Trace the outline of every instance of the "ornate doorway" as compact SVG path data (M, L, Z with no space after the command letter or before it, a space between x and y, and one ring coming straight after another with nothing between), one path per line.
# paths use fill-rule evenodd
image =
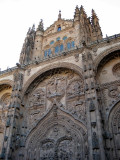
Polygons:
M50 70L37 78L30 86L27 91L26 106L26 114L27 112L26 120L28 129L30 133L27 138L26 143L26 160L83 160L87 159L87 139L86 120L86 116L85 99L83 89L83 80L80 75L71 70L63 68L58 69Z
M56 111L55 107L54 109L55 105L49 114L42 123L38 125L31 135L28 137L28 141L26 147L27 152L26 155L26 159L33 160L79 160L83 160L87 159L87 133L85 127L81 124L72 119L62 111L58 109Z

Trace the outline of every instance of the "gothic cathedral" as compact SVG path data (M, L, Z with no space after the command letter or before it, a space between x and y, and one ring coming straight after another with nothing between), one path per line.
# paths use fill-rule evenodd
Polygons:
M19 63L17 63L15 67L0 72L0 160L120 160L120 33L109 37L103 38L101 29L99 24L99 20L94 10L92 10L92 15L89 19L82 5L80 8L76 6L73 19L62 19L60 10L57 19L51 26L44 30L43 21L41 20L36 30L34 25L28 30L20 55Z

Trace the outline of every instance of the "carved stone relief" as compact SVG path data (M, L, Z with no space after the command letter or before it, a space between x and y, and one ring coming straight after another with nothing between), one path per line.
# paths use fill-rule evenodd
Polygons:
M118 86L110 86L108 89L108 93L109 97L114 98L116 98L117 97L119 93Z
M88 147L86 142L87 140L86 133L84 129L76 124L70 119L64 116L60 115L58 115L56 120L55 118L49 119L49 117L47 121L42 124L45 126L39 126L28 139L28 142L26 147L27 153L26 157L30 160L34 159L45 160L86 160L87 158L87 147ZM85 150L86 152L86 157L85 154Z
M104 87L103 91L104 103L107 109L110 107L111 107L111 106L118 98L120 94L120 84L116 84L114 81L114 84L108 84L107 86L107 83Z
M116 77L120 77L120 63L117 63L113 68L112 71L114 76L115 75Z
M83 81L80 77L80 76L75 73L71 70L67 69L59 69L57 70L51 71L39 79L38 78L36 83L35 81L33 85L33 91L31 87L29 91L30 93L30 91L32 92L27 95L28 97L28 99L26 105L27 112L29 113L27 119L27 120L30 125L27 125L32 129L35 124L43 117L47 114L55 102L57 105L57 106L79 120L84 122L85 124L86 122L86 118L85 99L83 89Z

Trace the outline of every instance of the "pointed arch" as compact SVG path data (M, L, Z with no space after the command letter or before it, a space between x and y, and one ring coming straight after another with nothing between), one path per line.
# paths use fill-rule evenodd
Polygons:
M73 160L79 158L84 159L85 157L85 151L87 147L87 130L85 126L81 123L78 122L70 116L65 113L58 108L57 110L57 114L58 115L54 114L55 109L54 106L53 107L49 113L39 122L35 128L31 131L26 140L26 146L25 144L26 152L26 158L29 158L29 153L31 152L30 158L37 158L39 159L45 157L43 158L48 158L57 156L59 157L63 155L63 156L71 156L71 159ZM36 154L36 155L34 154L35 152ZM65 155L63 154L64 152L65 154ZM70 157L68 157L69 160Z

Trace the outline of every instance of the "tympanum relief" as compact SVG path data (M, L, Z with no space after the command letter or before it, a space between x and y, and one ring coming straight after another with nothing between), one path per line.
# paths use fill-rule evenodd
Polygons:
M53 71L51 71L44 76L45 77L40 77L37 81L32 84L33 85L33 89L32 91L32 86L29 90L26 106L28 113L27 121L31 125L27 125L32 128L37 122L49 112L52 107L54 103L57 104L58 107L66 112L75 118L76 118L84 123L86 123L86 113L84 96L83 87L83 81L81 77L76 73L71 70L65 69L56 69Z
M26 151L27 151L26 155L27 159L32 160L32 159L47 160L86 160L87 158L88 153L87 150L88 146L87 145L87 138L85 128L79 125L74 123L71 119L65 116L59 114L62 114L58 111L59 113L57 117L57 120L55 117L49 118L51 117L50 113L49 115L43 122L36 127L36 128L31 134L28 139L28 141L26 147ZM51 113L52 115L52 110Z

